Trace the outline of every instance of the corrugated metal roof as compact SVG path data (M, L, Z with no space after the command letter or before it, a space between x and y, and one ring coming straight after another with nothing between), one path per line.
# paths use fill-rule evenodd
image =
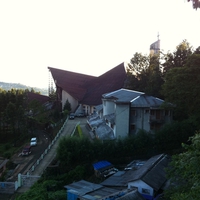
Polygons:
M144 94L144 93L132 90L125 89L121 88L121 89L115 91L102 95L103 98L108 99L113 99L111 98L115 99L116 102L124 102L128 103L132 101L134 99L142 94Z
M164 102L165 101L158 98L151 96L150 96L143 94L144 95L140 95L136 100L135 98L132 102L131 100L131 106L134 107L148 107L155 108L155 107L157 108L161 106Z
M99 188L103 187L102 185L89 182L84 180L79 180L81 181L75 182L74 183L64 186L64 188L68 189L66 190L70 190L70 192L74 194L81 195L87 194L87 193L92 191L95 190L99 189Z
M104 140L113 140L115 139L113 130L106 124L104 123L100 124L95 130L95 134L97 135L99 139Z
M102 124L105 124L105 121L103 119L99 118L95 119L94 121L94 119L92 120L88 120L89 123L92 128L97 127L98 127Z
M114 113L110 113L112 114L104 115L104 118L108 120L109 122L114 123L115 121L115 114Z
M95 105L95 110L98 111L104 110L103 109L103 105L101 104L96 106Z
M99 113L94 112L96 113L94 113L91 115L87 116L88 122L99 119L100 118L98 114Z
M145 93L131 90L125 89L122 88L122 89L117 90L110 93L109 93L102 95L102 98L105 99L112 99L114 102L119 103L127 103L127 104L131 103L131 106L134 107L144 107L157 108L161 106L164 102L164 100L151 96L146 95Z
M138 180L142 180L156 190L159 190L163 185L166 181L166 174L165 169L170 161L170 157L167 155L163 154L159 154L150 158L149 160L145 162L145 164L138 169L136 170L123 171L119 171L102 182L101 184L105 186L125 186L130 182L132 182Z
M113 188L101 187L103 188L100 188L89 193L83 196L84 199L91 200L95 200L105 198L111 196L116 193L118 193L121 191Z
M156 190L159 190L166 181L166 174L165 169L170 161L170 157L167 155L163 154L159 154L150 158L142 167L137 170L133 171L130 170L129 172L132 172L129 177L129 182L141 179L142 180Z
M145 200L145 199L137 190L133 190L133 191L126 194L125 195L118 198L115 200Z
M127 181L124 181L125 176L127 173L127 171L119 171L117 172L113 175L106 179L102 182L101 183L102 185L112 187L127 187L128 183L127 185Z
M166 181L167 181L165 168L168 166L170 160L168 156L164 155L163 155L162 159L161 157L158 163L154 165L154 167L147 173L142 177L142 180L153 188L157 191L161 188Z

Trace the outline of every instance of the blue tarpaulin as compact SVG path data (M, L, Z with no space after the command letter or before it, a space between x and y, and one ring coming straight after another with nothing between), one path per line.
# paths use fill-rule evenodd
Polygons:
M109 162L107 161L100 161L98 162L93 164L93 166L95 170L99 170L106 167L111 166L113 165Z

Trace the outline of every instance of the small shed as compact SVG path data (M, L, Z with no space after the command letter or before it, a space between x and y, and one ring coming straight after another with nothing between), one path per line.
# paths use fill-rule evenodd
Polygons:
M137 189L120 189L105 187L99 184L90 183L90 182L84 180L80 180L80 181L67 185L65 187L67 190L67 200L119 200L129 200L127 199L136 200L144 200L144 199L137 191Z
M99 177L107 177L117 172L118 170L109 162L104 160L93 164L94 169L95 173L96 176Z
M70 200L91 200L102 199L105 197L112 196L118 194L118 195L122 194L121 190L110 188L105 187L99 184L92 183L84 180L80 180L80 181L64 186L67 190L67 199Z
M119 171L102 182L100 184L106 187L120 187L137 188L138 191L145 199L152 200L164 191L166 186L167 186L168 181L166 177L166 173L165 169L166 169L170 161L170 156L169 156L165 154L160 154L152 157L148 160L139 168L135 170L136 169L131 169L127 171Z

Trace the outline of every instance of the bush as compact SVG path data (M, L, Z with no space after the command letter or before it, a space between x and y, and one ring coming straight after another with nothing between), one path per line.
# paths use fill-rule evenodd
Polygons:
M4 158L10 159L12 155L10 152L5 152L3 155Z

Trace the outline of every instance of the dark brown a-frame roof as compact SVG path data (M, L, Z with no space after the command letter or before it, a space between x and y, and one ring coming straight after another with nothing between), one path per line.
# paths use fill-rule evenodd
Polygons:
M123 88L127 76L125 70L124 63L121 63L121 64L117 66L98 77L82 74L63 70L50 67L47 68L50 70L56 85L56 86L61 88L71 95L72 96L79 101L79 103L90 105L98 105L102 103L101 101L102 95L103 94L114 91L115 90Z

